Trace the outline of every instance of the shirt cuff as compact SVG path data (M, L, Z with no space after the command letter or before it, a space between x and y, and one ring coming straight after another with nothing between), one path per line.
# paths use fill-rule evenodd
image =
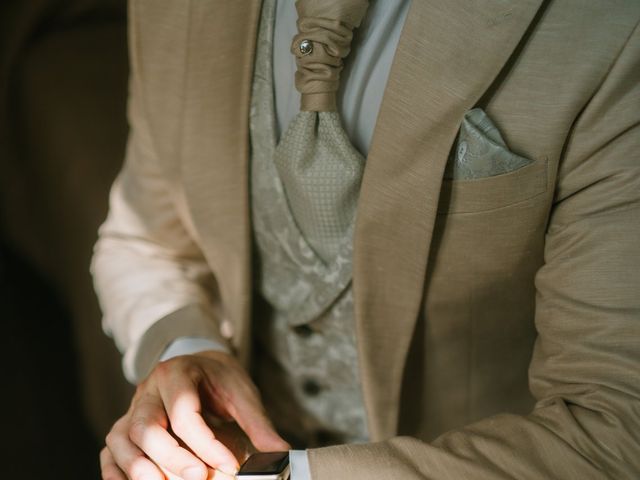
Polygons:
M311 480L311 476L308 457L306 450L290 450L289 454L290 468L290 480Z
M206 338L196 337L180 337L170 343L166 349L163 352L159 360L164 361L177 356L193 354L204 351L212 350L230 353L230 350L228 346L218 341Z

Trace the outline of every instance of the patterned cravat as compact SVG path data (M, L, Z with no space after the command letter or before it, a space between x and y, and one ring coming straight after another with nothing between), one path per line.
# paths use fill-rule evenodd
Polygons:
M358 195L364 166L364 158L352 145L342 127L336 104L336 95L344 59L349 53L354 28L360 25L369 4L367 0L298 0L296 6L298 13L298 33L292 41L292 52L296 57L297 69L295 83L301 94L301 111L290 123L276 149L274 159L293 216L301 232L315 252L328 264L337 254L339 247L354 221Z

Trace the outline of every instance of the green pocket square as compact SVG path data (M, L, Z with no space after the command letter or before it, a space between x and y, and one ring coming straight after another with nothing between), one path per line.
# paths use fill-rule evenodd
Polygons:
M467 112L464 117L457 139L455 147L452 151L445 170L444 179L465 180L489 177L509 173L532 163L532 160L520 156L510 151L497 128L483 110L478 107Z

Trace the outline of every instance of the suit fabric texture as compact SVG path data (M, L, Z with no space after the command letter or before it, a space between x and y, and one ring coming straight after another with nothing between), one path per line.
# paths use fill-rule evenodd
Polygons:
M354 234L353 287L359 369L371 443L308 450L313 479L500 479L637 478L640 474L640 347L640 161L638 151L640 108L640 3L633 1L480 0L476 2L413 0L399 41L366 162ZM110 215L101 230L93 267L107 327L124 353L124 370L132 381L144 378L168 343L178 336L226 337L241 359L250 365L252 290L248 118L260 0L224 2L134 0L130 3L131 87L129 118L132 128L125 165L112 190ZM511 152L531 162L513 171L483 178L444 178L445 168L466 113L480 107L499 130Z

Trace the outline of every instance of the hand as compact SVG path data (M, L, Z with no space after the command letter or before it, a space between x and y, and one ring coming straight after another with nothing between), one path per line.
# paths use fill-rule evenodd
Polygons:
M174 358L158 364L146 380L137 387L128 412L116 422L106 438L107 445L100 455L103 480L165 480L165 474L188 480L196 480L232 478L243 458L238 458L207 424L204 417L209 413L220 419L235 421L258 451L274 451L289 450L289 446L276 432L268 419L256 388L246 372L236 359L227 353L210 351Z

